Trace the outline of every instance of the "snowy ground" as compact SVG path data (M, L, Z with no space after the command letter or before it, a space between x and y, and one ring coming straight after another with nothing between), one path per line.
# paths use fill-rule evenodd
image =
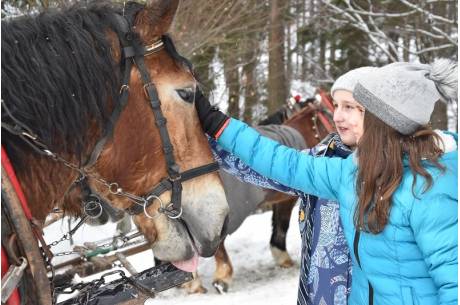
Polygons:
M227 238L226 247L234 267L234 279L228 293L220 296L211 285L215 262L213 258L201 258L198 270L204 285L208 289L208 293L199 295L189 295L182 289L174 288L161 293L154 299L147 300L144 304L151 305L211 304L228 305L241 304L262 305L272 304L283 305L292 305L296 303L298 280L300 244L297 221L297 207L292 211L291 224L287 239L287 247L289 253L295 262L295 266L289 269L284 269L276 266L269 250L269 242L271 231L271 212L250 216L236 232ZM114 225L95 227L84 225L74 236L75 243L80 244L90 236L94 239L113 233ZM151 267L153 260L151 250L129 257L129 260L138 271ZM46 233L47 241L52 241L60 237L67 228L61 221L53 225ZM58 247L55 251L63 251ZM98 278L97 274L91 278Z

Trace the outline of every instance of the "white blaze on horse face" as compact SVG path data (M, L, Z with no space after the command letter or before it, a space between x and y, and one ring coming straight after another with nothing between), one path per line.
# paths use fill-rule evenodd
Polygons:
M223 187L219 176L215 173L213 173L189 182L185 183L183 195L184 200L183 209L183 214L182 218L186 224L188 229L192 236L196 249L200 256L207 257L214 255L221 241L225 236L225 230L229 208Z
M338 133L343 143L351 147L355 147L357 144L363 133L364 109L353 97L351 92L346 90L336 90L333 96L335 109L333 119Z

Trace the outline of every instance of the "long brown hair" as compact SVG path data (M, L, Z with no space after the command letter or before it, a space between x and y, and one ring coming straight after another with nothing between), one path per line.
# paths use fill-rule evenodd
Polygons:
M433 184L433 178L422 164L422 160L426 160L443 171L445 168L440 164L438 159L442 153L438 143L442 143L441 137L427 126L421 128L412 135L403 135L367 111L364 118L364 132L359 142L357 153L358 159L357 191L358 197L358 203L354 216L355 226L361 230L377 234L382 231L387 224L392 202L392 197L401 182L403 174L403 160L404 156L408 157L410 169L414 177L412 188L412 192L415 198L415 186L417 175L423 176L425 182L423 192L427 191Z

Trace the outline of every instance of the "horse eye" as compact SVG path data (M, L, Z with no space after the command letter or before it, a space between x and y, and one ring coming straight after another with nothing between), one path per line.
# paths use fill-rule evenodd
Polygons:
M193 88L186 88L182 89L176 89L176 91L181 98L182 99L186 102L189 103L193 103L194 101L194 99L195 93Z

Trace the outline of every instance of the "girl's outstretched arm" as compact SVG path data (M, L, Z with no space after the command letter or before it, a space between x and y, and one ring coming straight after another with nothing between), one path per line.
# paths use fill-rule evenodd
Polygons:
M329 199L337 199L338 195L338 191L341 184L342 168L345 162L353 162L349 159L313 157L278 143L268 138L261 135L254 129L242 122L237 120L231 119L230 121L222 131L218 139L218 144L228 151L237 156L246 164L260 174L276 181L284 185L306 193Z

